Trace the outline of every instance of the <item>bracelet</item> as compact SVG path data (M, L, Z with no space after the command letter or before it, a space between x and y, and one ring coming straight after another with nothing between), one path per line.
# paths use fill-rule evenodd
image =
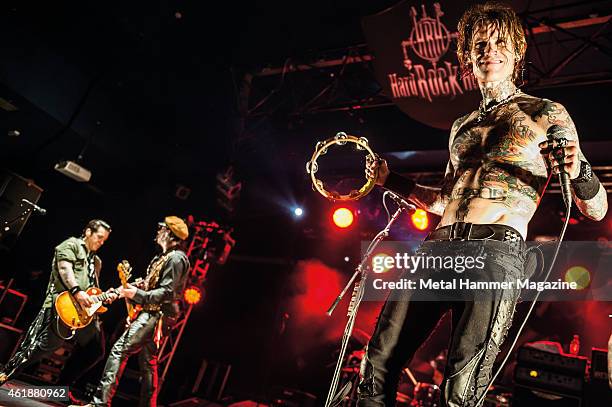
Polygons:
M395 172L391 171L389 174L383 187L385 189L398 194L404 197L408 197L414 189L416 185L415 181L410 178L402 176Z
M77 292L81 291L80 287L77 285L69 289L70 294L74 296Z
M571 181L571 185L577 198L584 201L589 200L595 197L599 191L601 185L599 180L595 174L593 174L591 179L587 181L577 182Z

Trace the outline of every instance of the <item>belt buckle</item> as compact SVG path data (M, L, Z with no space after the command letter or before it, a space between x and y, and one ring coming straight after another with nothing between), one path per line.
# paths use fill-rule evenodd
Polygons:
M460 240L460 241L469 240L470 235L473 224L468 222L456 222L451 225L449 237L449 241Z

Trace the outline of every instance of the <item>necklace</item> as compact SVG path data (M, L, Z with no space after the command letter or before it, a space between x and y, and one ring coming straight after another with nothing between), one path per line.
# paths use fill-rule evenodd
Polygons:
M490 105L488 107L484 105L484 100L481 101L479 107L479 112L475 122L480 123L486 116L490 112L500 106L506 103L516 96L522 93L520 89L516 88L515 92L511 94L497 102Z

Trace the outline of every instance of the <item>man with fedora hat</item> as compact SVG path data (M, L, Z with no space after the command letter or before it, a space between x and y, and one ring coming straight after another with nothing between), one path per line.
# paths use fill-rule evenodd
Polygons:
M157 351L162 338L176 322L181 312L180 297L187 281L189 266L188 258L181 245L189 235L188 228L183 220L175 216L169 216L159 223L155 241L162 248L162 253L154 256L147 269L147 275L141 285L137 286L129 284L124 288L119 289L120 295L141 306L142 310L134 320L128 324L124 332L112 347L99 385L92 401L88 406L110 406L111 402L128 359L132 355L139 353L139 361L142 378L140 406L156 406L158 389L157 368Z

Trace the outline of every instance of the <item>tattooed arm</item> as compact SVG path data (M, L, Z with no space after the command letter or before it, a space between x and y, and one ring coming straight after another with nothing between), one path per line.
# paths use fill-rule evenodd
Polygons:
M546 132L553 125L557 125L562 128L564 137L570 140L565 148L565 157L563 161L563 167L570 175L570 179L576 179L580 174L580 161L588 162L586 158L580 149L577 132L574 124L568 112L561 104L552 102L544 99L542 107L533 117L541 128ZM599 189L594 197L587 199L581 199L576 195L576 191L572 187L572 193L573 199L581 213L594 220L598 221L603 219L608 209L607 194L603 186L599 183ZM542 153L545 154L553 169L553 173L559 174L560 162L556 159L547 142L543 142L539 145L542 149Z
M450 158L446 167L445 174L440 187L436 188L416 184L414 191L407 198L420 208L426 211L442 216L447 205L451 200L451 195L455 181L455 169ZM472 114L468 114L456 120L452 125L449 140L449 154L451 151L451 146L456 135L462 126Z
M74 274L73 269L72 263L67 261L61 260L58 263L58 270L60 277L65 285L68 289L77 286L78 284Z
M453 185L454 173L455 172L451 162L449 159L441 187L430 187L416 184L414 190L408 197L416 206L426 211L442 216L447 204L450 202L450 198Z

